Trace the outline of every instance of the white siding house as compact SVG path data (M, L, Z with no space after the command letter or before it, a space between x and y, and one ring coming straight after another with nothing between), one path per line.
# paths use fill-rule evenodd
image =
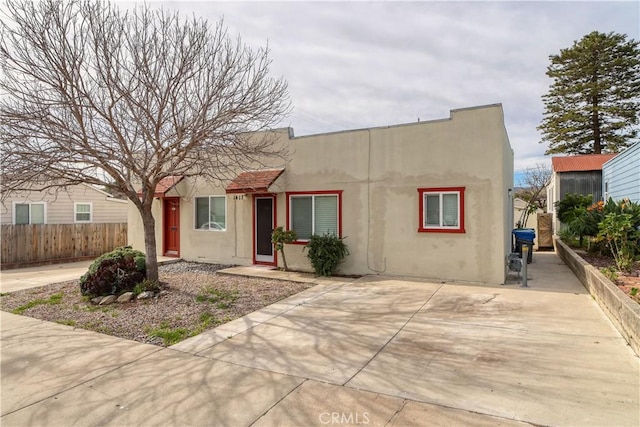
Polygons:
M23 191L4 194L0 206L0 224L62 224L85 223L127 223L127 202L113 197L109 194L90 185L84 184L79 184L57 191Z
M616 157L603 164L603 178L602 183L604 200L610 198L617 200L628 198L633 202L640 203L640 141L617 155Z

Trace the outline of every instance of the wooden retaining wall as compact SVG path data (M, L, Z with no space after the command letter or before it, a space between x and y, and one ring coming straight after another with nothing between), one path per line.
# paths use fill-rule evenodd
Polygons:
M127 223L101 223L99 224L49 224L27 225L1 225L1 233L0 268L6 269L46 263L62 262L94 258L117 247L127 245Z

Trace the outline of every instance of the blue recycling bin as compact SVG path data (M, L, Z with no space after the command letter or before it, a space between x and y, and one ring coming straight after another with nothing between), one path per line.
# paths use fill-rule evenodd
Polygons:
M527 264L531 264L532 260L533 247L535 236L535 230L530 228L522 228L518 229L514 229L512 233L515 239L514 252L517 252L522 259L522 245L526 244L529 247L527 259Z

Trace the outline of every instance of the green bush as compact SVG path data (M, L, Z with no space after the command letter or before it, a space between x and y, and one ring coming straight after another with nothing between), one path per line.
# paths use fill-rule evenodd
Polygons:
M571 193L566 195L562 200L556 202L555 206L556 210L556 214L559 221L565 224L569 224L581 213L581 208L584 209L592 205L592 195L584 195Z
M616 263L617 268L621 271L630 271L634 262L634 255L638 248L637 228L634 227L632 215L627 213L614 213L607 213L605 218L599 225L599 230L598 238L605 242L611 253Z
M93 297L120 293L133 290L136 284L141 283L146 277L146 270L145 257L144 253L133 249L129 246L123 246L102 255L91 264L87 272L80 279L80 288L82 295Z
M321 236L313 235L305 247L309 259L316 274L322 276L331 276L337 268L339 264L349 253L347 246L343 243L343 238L339 238L332 234L326 234Z
M137 296L142 293L148 291L152 292L156 292L160 291L160 285L158 282L150 280L145 278L144 280L139 283L135 285L132 291L136 297Z
M599 231L599 224L604 218L605 207L603 202L599 201L587 207L575 207L572 213L572 218L568 224L567 228L574 236L579 238L579 246L583 247L583 240L584 236L596 237Z

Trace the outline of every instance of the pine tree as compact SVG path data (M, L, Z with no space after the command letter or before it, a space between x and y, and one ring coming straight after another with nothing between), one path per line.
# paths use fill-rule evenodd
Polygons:
M628 40L626 35L612 33L606 34L595 31L572 43L572 47L561 50L559 55L551 55L546 74L554 80L548 93L542 97L545 105L545 110L542 122L538 128L542 133L542 143L548 143L549 147L545 154L563 153L572 154L598 154L602 152L618 152L634 142L638 135L638 125L640 121L640 56L639 41Z

